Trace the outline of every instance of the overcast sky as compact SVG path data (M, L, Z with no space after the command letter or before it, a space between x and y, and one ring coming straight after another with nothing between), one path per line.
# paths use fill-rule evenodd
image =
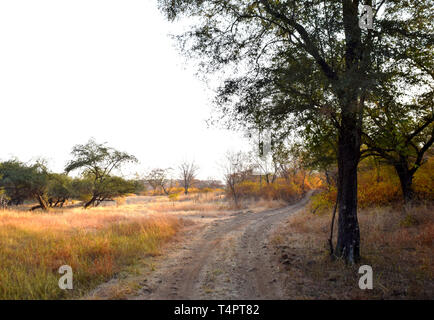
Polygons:
M183 159L195 160L200 168L199 177L220 176L219 161L227 150L248 149L248 143L240 134L207 127L205 120L210 116L212 94L203 83L194 76L194 70L174 47L175 42L167 35L175 30L173 25L166 21L159 11L155 0L49 0L16 0L12 1L0 0L0 97L1 119L0 130L1 138L0 159L5 160L15 156L24 162L39 157L47 158L51 168L56 171L62 170L74 144L84 143L91 137L121 150L134 154L140 160L140 164L123 172L143 171L148 168L175 166Z

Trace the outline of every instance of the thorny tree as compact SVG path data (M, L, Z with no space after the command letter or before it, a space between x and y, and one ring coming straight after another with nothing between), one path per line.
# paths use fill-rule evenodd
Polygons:
M127 153L116 150L103 144L98 143L92 139L90 139L87 144L74 146L72 152L73 159L66 166L65 171L68 173L74 170L81 170L83 175L84 176L91 181L91 197L84 205L85 208L95 205L107 198L107 192L110 190L111 195L114 187L122 189L125 187L119 183L119 179L111 176L113 170L118 169L124 164L130 162L137 162L137 160L134 156Z

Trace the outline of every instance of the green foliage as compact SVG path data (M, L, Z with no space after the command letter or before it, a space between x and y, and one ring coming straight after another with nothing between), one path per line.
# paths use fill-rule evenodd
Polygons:
M179 193L172 193L168 195L168 198L172 201L177 201L179 198Z
M120 168L124 164L128 162L137 162L137 160L134 156L107 146L104 144L100 144L91 138L86 144L74 146L72 152L73 160L70 161L65 168L66 173L76 170L80 170L84 174L93 175L95 179L102 179L111 174L112 170Z
M49 181L48 185L47 196L49 200L50 206L63 206L66 200L70 199L74 196L74 192L72 182L72 178L71 178L65 174L61 174L51 173L49 176Z
M313 159L322 166L333 158L334 154L322 154L321 150L330 140L337 152L339 203L339 224L344 224L339 229L338 251L351 263L359 259L359 231L357 219L357 166L361 155L362 135L367 105L376 110L377 92L383 87L394 83L404 93L412 83L417 91L428 82L423 79L433 70L432 47L433 42L432 31L433 27L432 0L408 1L378 1L374 7L373 30L362 30L359 25L361 1L303 1L299 0L277 1L258 1L254 3L238 0L229 1L159 0L160 6L170 21L182 17L193 18L190 30L179 36L182 49L190 57L198 57L204 74L221 70L222 77L232 73L219 87L216 100L221 113L218 118L225 118L229 125L234 124L249 129L270 129L283 138L291 134L311 138L306 145L318 157ZM393 95L391 106L397 104L405 95ZM332 136L324 134L322 128L334 128ZM397 125L397 119L393 118L390 123ZM395 76L406 73L408 77ZM348 258L349 251L353 256Z
M113 170L118 169L124 163L137 161L134 156L116 150L91 140L85 145L78 145L73 148L74 159L67 164L66 171L68 172L81 169L81 177L71 178L65 173L61 174L49 172L44 163L40 160L33 164L26 164L15 159L0 163L0 186L2 206L7 198L8 205L20 205L26 200L35 200L40 204L31 209L41 208L45 210L51 207L62 207L70 199L78 199L84 201L86 206L97 205L103 201L143 190L143 183L136 180L128 180L112 175Z
M78 199L85 202L89 201L92 197L93 193L93 182L91 178L87 177L83 177L81 178L77 178L73 179L71 183L73 192L73 198Z
M312 196L310 200L309 207L310 211L314 214L321 214L331 212L333 209L336 199L337 190L334 188L330 188L332 189L325 190L319 193L312 195Z
M119 177L112 176L112 171L119 168L124 164L130 162L137 162L137 159L132 155L114 149L103 144L99 144L92 139L90 139L87 144L74 146L72 151L73 159L68 164L65 169L66 173L79 169L85 181L76 183L80 199L88 199L84 206L87 207L92 206L96 206L104 200L134 192L138 186Z
M105 179L99 186L98 184L99 190L96 192L100 195L100 199L111 199L133 193L136 191L136 186L134 182L126 180L120 177L114 176L110 176Z
M128 180L133 184L134 188L134 189L133 193L137 195L138 195L144 191L145 190L145 186L143 182L144 181L142 181L138 179L134 179L132 180Z
M9 199L9 204L13 204L17 205L23 203L24 200L35 199L43 206L47 205L41 202L45 202L45 197L49 182L49 175L45 166L39 162L32 165L28 165L16 160L10 160L0 163L0 186L4 191L10 200Z

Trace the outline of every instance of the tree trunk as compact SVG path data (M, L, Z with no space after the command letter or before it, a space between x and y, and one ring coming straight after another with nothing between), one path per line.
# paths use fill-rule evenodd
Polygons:
M331 226L330 231L330 236L328 242L329 242L329 246L330 256L333 257L334 257L333 239L334 225L338 202L339 196L337 193L337 195L333 211L332 216Z
M414 193L412 187L413 177L414 173L409 170L406 164L401 163L395 165L395 169L399 177L403 196L404 204L408 204L412 201L414 197Z
M230 182L228 183L234 199L235 205L237 208L238 206L238 196L235 184L235 182Z
M92 198L86 203L85 203L84 207L86 210L89 206L93 205L97 198L96 196L92 196Z
M304 171L303 174L302 189L303 196L305 193L305 183L306 171Z
M162 185L163 192L167 195L169 195L169 189L167 189Z
M36 195L36 198L39 204L39 205L33 207L29 210L33 211L40 208L45 211L49 210L48 209L48 205L46 201L45 201L41 195Z
M338 257L342 257L347 263L352 264L357 263L360 259L360 237L359 226L357 216L357 168L360 156L360 131L358 128L356 113L347 109L342 114L342 123L339 129L338 150L338 209L339 214L338 223L338 238L335 252Z

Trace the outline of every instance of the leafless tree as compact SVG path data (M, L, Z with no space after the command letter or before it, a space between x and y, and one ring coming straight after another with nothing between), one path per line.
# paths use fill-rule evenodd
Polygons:
M185 194L188 194L188 189L191 187L194 180L196 176L198 169L194 162L183 161L179 166L180 173L180 177L182 181L185 192Z
M154 192L158 189L161 188L163 192L167 195L169 194L170 190L170 189L173 185L173 179L170 178L170 174L171 168L161 169L163 168L155 168L148 172L148 173L145 178L146 182L152 187Z
M258 170L260 177L260 183L262 183L262 179L265 179L266 184L274 183L275 180L278 176L279 170L280 169L279 164L274 157L274 154L270 153L263 155L258 154L253 150L249 155L250 159L253 161L253 165L254 169Z
M238 187L241 182L246 181L252 172L252 166L250 163L248 155L242 152L227 152L225 158L225 162L223 166L225 177L225 181L228 189L230 193L234 200L236 206L239 206L239 200L240 196Z

